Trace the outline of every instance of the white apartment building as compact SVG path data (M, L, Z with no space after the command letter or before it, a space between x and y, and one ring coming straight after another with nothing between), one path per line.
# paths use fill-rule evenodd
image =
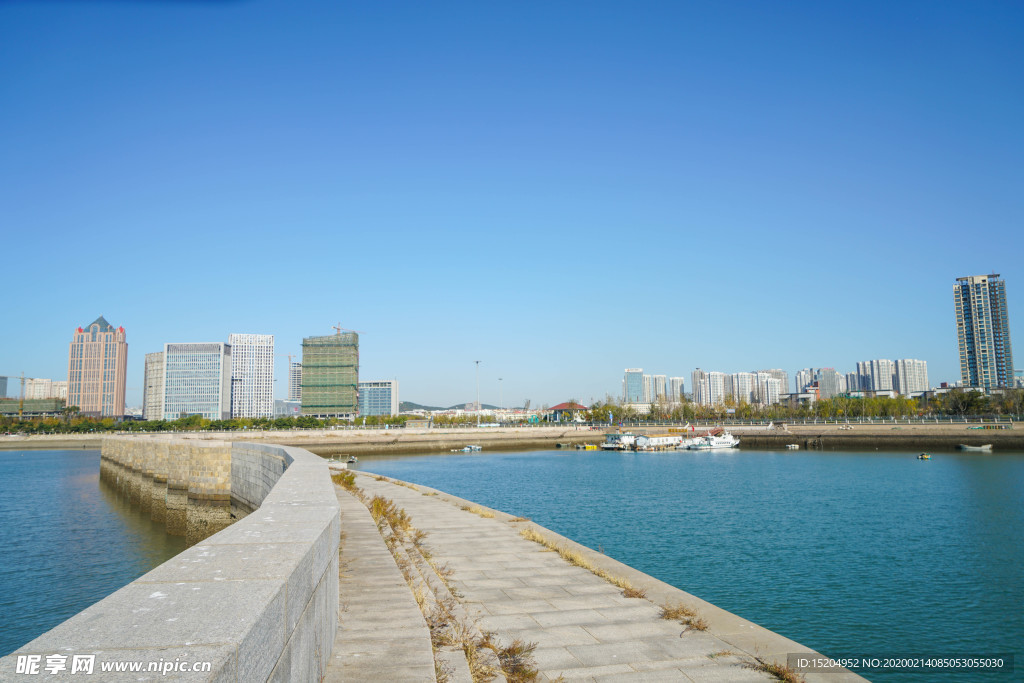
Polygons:
M879 359L857 363L857 373L860 377L861 390L869 391L892 391L894 387L895 364L891 360Z
M723 405L726 395L725 384L726 375L722 372L712 371L704 371L698 368L692 374L692 382L695 402L701 405Z
M143 396L143 420L164 420L164 352L160 351L146 354L145 360Z
M288 378L288 388L287 401L301 401L302 362L290 362Z
M770 405L778 403L782 392L782 383L778 378L773 376L767 372L762 371L755 373L757 387L756 391L758 402L764 405Z
M685 390L685 383L683 377L669 377L668 382L669 400L673 402L677 402L681 400Z
M242 418L272 417L274 413L273 385L274 381L274 335L240 334L229 334L229 343L231 350L231 416Z
M756 389L756 379L754 374L747 372L739 372L729 375L729 385L726 390L726 393L731 395L737 404L743 403L752 404L757 402Z
M667 375L652 375L653 398L652 399L653 402L667 398Z
M66 400L68 395L68 381L64 380L55 381L51 379L39 378L27 378L25 381L25 399L49 399L56 398Z
M895 362L896 370L896 391L900 394L906 396L919 392L927 391L929 386L926 361L914 359L900 359Z
M787 371L780 369L766 369L764 370L759 370L756 372L763 372L779 380L781 393L789 393L789 376Z

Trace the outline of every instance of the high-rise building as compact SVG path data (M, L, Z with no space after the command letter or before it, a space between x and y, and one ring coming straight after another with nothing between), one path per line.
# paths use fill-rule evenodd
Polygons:
M652 396L651 401L654 402L667 399L667 375L651 375L652 381Z
M650 403L654 400L653 398L654 394L653 389L653 380L652 375L644 374L643 376L643 390L642 399L643 403Z
M68 384L66 380L59 381L43 378L33 378L25 380L25 399L53 399L51 398L67 399L68 389Z
M760 371L752 374L756 377L756 391L757 399L760 404L765 406L775 404L779 402L783 386L781 380L766 371Z
M751 404L756 402L756 379L754 374L746 372L738 372L727 376L729 386L726 387L726 394L732 396L734 401L738 404Z
M833 368L822 368L817 371L815 379L817 381L819 390L819 398L824 399L831 398L838 395L843 392L842 385L845 384L844 378Z
M695 402L701 405L723 405L726 395L725 386L725 373L715 371L704 371L698 368L692 374L692 382Z
M0 398L5 398L7 395L7 391L8 377L6 376L0 376Z
M678 402L682 400L685 389L685 381L683 377L670 377L668 390L669 392L669 400L673 402Z
M387 380L385 381L359 382L359 412L360 416L373 415L397 415L399 411L398 380Z
M892 391L894 387L895 366L893 361L884 359L857 362L857 372L861 389L865 391Z
M301 401L302 362L290 362L289 367L287 401Z
M164 401L163 412L165 421L198 414L209 420L229 419L230 415L231 385L231 346L224 343L169 343L164 346Z
M908 396L914 393L927 391L929 386L926 361L913 359L898 359L895 364L896 370L896 390L900 395Z
M302 415L353 418L358 410L358 334L354 332L338 333L331 335L304 338L302 345L302 370L301 389Z
M125 399L127 356L127 346L124 327L115 328L101 316L85 327L76 328L69 350L67 406L77 406L82 415L122 417L125 413Z
M858 392L862 390L860 375L856 372L850 372L845 374L845 392Z
M789 377L787 371L780 369L767 369L756 371L759 372L764 372L773 377L779 380L780 393L789 393Z
M231 417L251 418L272 417L274 412L273 386L274 382L274 335L242 334L235 333L229 335L228 343L231 347Z
M143 419L148 420L164 420L164 351L145 354L143 397Z
M643 371L640 367L631 369L627 368L624 372L623 389L623 394L624 402L628 404L637 404L646 402L644 399L644 388Z
M1005 281L998 274L958 277L954 289L954 295L962 386L987 388L1012 387L1014 374L1007 306Z

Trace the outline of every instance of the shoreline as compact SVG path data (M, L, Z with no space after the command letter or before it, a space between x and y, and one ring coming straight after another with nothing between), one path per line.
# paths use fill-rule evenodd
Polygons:
M308 430L291 430L256 432L231 432L145 433L139 437L170 437L204 441L228 440L255 443L273 443L304 448L324 457L400 454L441 454L473 444L482 446L484 450L530 450L553 449L558 444L601 444L605 433L619 428L569 425L554 427L453 428ZM727 429L741 439L740 449L785 449L790 444L799 445L801 450L877 450L882 447L903 450L956 450L960 444L975 446L992 444L994 453L1007 450L1024 451L1024 430L1013 424L1007 429L970 429L966 423L939 424L853 424L848 430L835 424L803 424L770 429L760 425L725 425ZM0 436L0 450L99 450L104 435L60 435ZM621 427L638 434L664 434L678 426ZM710 428L705 426L696 429L697 435Z

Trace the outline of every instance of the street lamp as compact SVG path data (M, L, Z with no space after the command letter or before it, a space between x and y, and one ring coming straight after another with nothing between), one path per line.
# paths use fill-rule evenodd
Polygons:
M503 391L502 378L498 377L499 385L499 406L502 411L504 410L503 403Z
M480 359L475 361L476 367L476 400L477 422L479 428L480 422L480 412L481 404L480 406L479 383L479 369Z

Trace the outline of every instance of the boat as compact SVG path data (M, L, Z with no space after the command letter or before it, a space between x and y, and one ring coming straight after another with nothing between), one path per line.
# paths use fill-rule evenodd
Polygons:
M979 446L971 446L963 444L959 444L958 448L963 451L982 452L992 452L992 444L987 444Z
M681 443L683 437L676 435L641 435L635 439L634 449L638 451L648 451L674 449Z
M358 462L358 458L354 455L350 455L347 460L347 463L351 464L352 463L356 463Z
M798 450L800 445L796 444L788 444L787 443L786 448L792 450Z
M931 455L927 453L922 453L917 456L917 459L922 460L929 460L931 459Z
M463 448L459 449L452 449L451 452L478 452L482 450L482 447L478 445L468 445Z
M623 451L631 449L635 444L636 440L636 436L630 432L620 433L605 433L606 441L599 446L604 450L618 450Z
M715 430L696 439L694 443L688 446L688 450L702 450L725 449L735 448L739 444L740 440L728 432L723 430Z

